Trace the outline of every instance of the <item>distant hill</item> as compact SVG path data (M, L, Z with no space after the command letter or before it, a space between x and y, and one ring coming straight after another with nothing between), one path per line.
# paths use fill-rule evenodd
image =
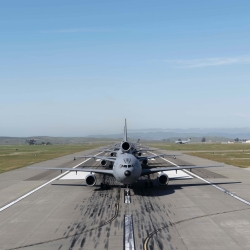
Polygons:
M159 128L139 129L129 130L128 131L132 133L135 132L165 132L184 133L197 133L201 134L212 133L217 133L236 134L249 134L250 132L250 128L246 128L248 127L244 128L202 128L204 129L198 128L191 128L185 129L177 128L173 129L169 128L165 129Z
M129 137L135 139L139 139L137 138L148 140L167 140L174 141L180 138L183 139L192 138L192 141L200 141L205 136L207 140L218 141L222 141L231 140L236 138L243 139L250 139L250 128L231 128L223 129L225 128L205 129L198 129L191 128L193 129L168 129L171 131L167 131L164 129L160 129L157 131L153 131L157 129L134 130L129 130L128 133ZM108 135L90 135L90 137L97 138L111 138L115 139L122 138L123 134L112 134Z
M84 143L86 144L104 141L112 142L115 140L102 138L81 137L58 137L42 136L22 137L8 137L0 136L0 145L16 145L21 144L19 145L28 144L30 140L35 140L35 144L49 143L53 145L54 144L80 144Z
M210 140L214 142L219 141L225 141L232 140L237 138L242 139L250 139L250 128L225 128L203 129L196 128L186 129L169 129L153 128L151 129L133 130L129 130L128 133L129 138L133 141L138 139L147 140L162 140L170 142L173 142L179 139L185 139L192 138L192 142L200 142L204 136L208 142ZM0 145L15 144L24 144L31 139L35 139L37 144L41 144L42 142L54 144L70 144L89 143L102 141L106 141L111 142L119 140L123 138L123 134L122 133L118 134L112 134L104 135L100 134L96 135L91 135L87 137L56 137L44 136L20 137L8 137L0 136Z

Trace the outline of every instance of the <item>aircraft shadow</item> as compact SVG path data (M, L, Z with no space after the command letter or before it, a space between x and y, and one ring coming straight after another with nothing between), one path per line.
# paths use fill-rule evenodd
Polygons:
M142 196L153 197L166 196L174 193L175 191L174 189L166 187L159 186L147 187L147 188L143 185L140 187L133 187L132 185L131 189L133 190L134 194L135 195ZM132 195L131 195L132 197L134 196Z
M184 188L182 187L186 187L191 186L189 187L198 186L208 186L211 184L205 183L192 183L188 184L188 183L179 184L175 184L171 181L169 185L165 186L163 186L159 185L156 181L153 181L153 187L145 187L145 182L139 182L135 184L132 185L131 188L133 191L135 195L142 196L156 197L157 196L166 196L175 193L175 190L180 190ZM242 182L213 182L213 184L217 185L234 184L238 184Z
M158 184L156 180L153 180L153 187L145 187L145 181L140 181L131 185L130 190L132 190L134 194L135 195L142 196L155 197L171 195L171 194L175 193L175 190L179 190L183 189L183 187L205 186L209 186L211 184L205 183L192 183L174 184L173 181L175 180L171 180L170 184L166 186L162 186ZM119 188L122 186L120 185L112 185L112 184L103 190L100 186L101 185L96 185L94 189L92 190L95 192L101 192L115 188ZM89 187L85 184L52 184L50 185L61 186L77 187L75 186ZM242 182L213 182L213 184L217 185L234 184L239 184ZM122 188L123 191L126 188Z

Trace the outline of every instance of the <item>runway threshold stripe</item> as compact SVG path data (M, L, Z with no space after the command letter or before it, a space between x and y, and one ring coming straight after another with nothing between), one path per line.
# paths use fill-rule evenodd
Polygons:
M132 215L125 215L124 218L124 250L135 250L134 237L133 222Z
M207 183L221 191L230 196L244 203L249 206L250 206L250 202L232 193L227 190L222 188L207 180L195 174L194 174L187 170L181 170ZM181 167L176 164L168 160L161 157L160 158L162 159L176 166L177 167ZM151 152L149 152L155 155L157 155Z
M59 178L60 178L70 172L71 171L67 171L63 173L49 181L38 187L22 196L8 204L0 208L0 212L1 212L13 205L22 200L28 196L39 190L45 186L49 184ZM86 162L92 158L89 158L84 161L80 163L73 167L74 168L75 168ZM102 152L99 153L95 155L96 156L102 153Z

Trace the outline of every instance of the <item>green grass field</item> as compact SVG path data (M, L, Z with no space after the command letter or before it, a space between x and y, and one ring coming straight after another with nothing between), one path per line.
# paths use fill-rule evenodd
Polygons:
M191 144L193 143L187 144L169 144L161 142L157 143L147 143L149 146L167 150L173 150L178 151L176 150L187 151L208 151L227 150L233 150L231 151L238 150L250 150L250 144L244 143L227 144L215 143L203 143Z
M215 151L214 153L212 152L197 152L187 153L187 154L199 157L216 161L231 165L239 167L246 168L250 167L250 153L249 151L245 152L221 152Z
M105 143L92 143L94 144L70 145L49 145L45 146L41 145L20 145L0 146L0 173L8 171L26 166L36 163L44 161L58 157L71 154L78 152L95 148L101 146L108 145Z
M227 164L244 168L250 167L250 144L239 143L231 144L222 144L218 143L214 144L202 143L204 144L168 144L161 142L157 143L151 143L147 145L158 148L166 150L180 151L187 154L199 157L216 161Z
M0 146L0 173L8 171L26 166L58 157L71 154L78 152L95 148L101 146L107 145L107 143L101 143L86 144L66 145L49 145L51 146L35 145L32 146L28 145L8 145ZM186 154L192 155L221 162L223 163L245 168L250 166L250 144L185 144L181 145L173 144L168 144L161 142L157 143L147 143L149 146L167 150L180 151Z

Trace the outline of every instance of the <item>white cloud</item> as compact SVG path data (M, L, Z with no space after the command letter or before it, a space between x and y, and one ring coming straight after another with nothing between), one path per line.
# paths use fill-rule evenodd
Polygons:
M199 59L187 60L164 60L165 62L174 67L181 68L197 68L213 66L231 65L234 64L249 64L250 62L250 56L246 56L242 57L228 57L208 58Z

